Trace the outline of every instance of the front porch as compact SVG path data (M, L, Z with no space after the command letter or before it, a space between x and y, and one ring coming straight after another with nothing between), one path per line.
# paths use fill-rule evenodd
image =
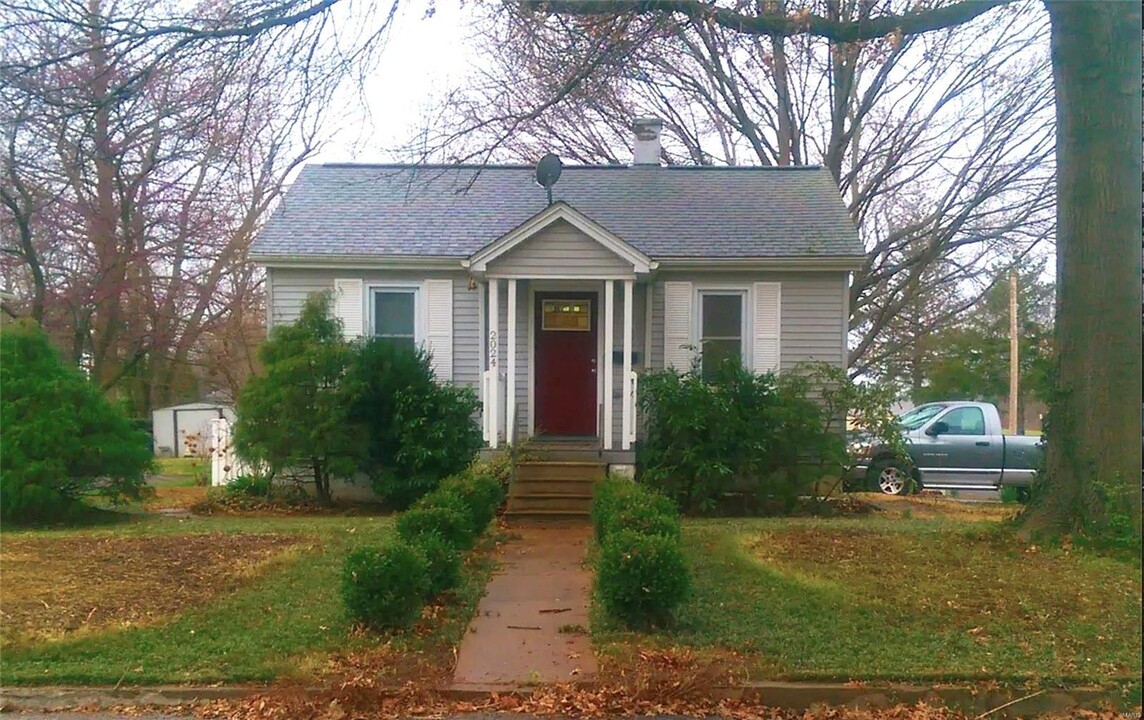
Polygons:
M571 462L593 462L630 471L634 464L634 446L637 436L637 400L639 373L647 367L650 304L647 281L652 264L648 259L566 205L558 203L472 257L469 268L479 291L482 427L487 455L530 438L530 449Z

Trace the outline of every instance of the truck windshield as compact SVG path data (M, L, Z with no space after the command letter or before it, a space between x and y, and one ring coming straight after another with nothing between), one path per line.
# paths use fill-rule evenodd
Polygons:
M945 409L946 405L936 404L931 404L918 407L898 417L898 424L908 430L915 430L919 428L936 415Z

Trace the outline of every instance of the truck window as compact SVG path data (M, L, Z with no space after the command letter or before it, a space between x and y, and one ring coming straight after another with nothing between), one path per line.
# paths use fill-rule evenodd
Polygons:
M898 423L904 428L908 430L915 430L919 428L936 415L945 409L947 405L937 404L930 404L921 406L909 411L898 417Z
M984 413L980 408L971 406L964 406L953 409L941 419L949 426L948 435L986 435Z

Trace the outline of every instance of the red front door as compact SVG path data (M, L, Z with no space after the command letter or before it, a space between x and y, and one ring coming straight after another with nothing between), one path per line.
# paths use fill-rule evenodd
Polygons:
M597 424L597 318L595 293L538 293L536 297L536 362L535 377L536 411L535 432L540 435L596 436Z

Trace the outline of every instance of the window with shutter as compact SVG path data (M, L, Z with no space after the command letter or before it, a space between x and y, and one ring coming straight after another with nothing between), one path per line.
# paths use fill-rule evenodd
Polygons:
M745 347L746 291L700 290L698 306L699 316L699 347L701 352L702 374L705 379L712 379L720 366L727 362L742 363L746 354Z
M364 301L363 284L362 279L335 279L334 314L342 321L344 337L351 338L361 337L364 333L363 310Z
M695 342L692 334L693 326L692 319L693 287L691 282L670 281L664 283L664 367L681 372L689 371L693 355L692 347Z
M373 336L385 339L394 344L414 348L418 343L417 322L417 307L418 291L412 288L378 288L371 288L372 302L371 308L372 316L371 326Z
M425 336L425 345L431 356L431 365L438 381L447 382L453 380L453 279L430 279L425 281L426 309Z
M781 339L780 335L781 323L781 283L754 283L753 341L752 360L755 373L779 372L781 365Z

